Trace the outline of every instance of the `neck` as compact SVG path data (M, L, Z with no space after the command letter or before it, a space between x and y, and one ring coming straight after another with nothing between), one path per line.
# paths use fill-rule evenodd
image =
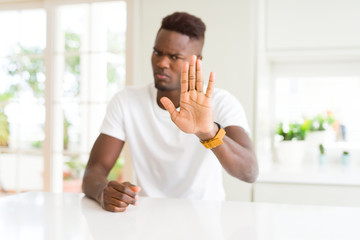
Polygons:
M166 97L170 99L173 103L176 109L177 108L180 106L180 92L176 90L168 91L164 91L158 90L157 93L157 103L160 108L165 109L160 100L162 97Z

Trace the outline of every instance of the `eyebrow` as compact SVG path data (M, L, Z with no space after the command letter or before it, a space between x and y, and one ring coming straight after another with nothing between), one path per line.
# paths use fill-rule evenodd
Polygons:
M182 57L185 56L181 53L165 53L166 55L175 56ZM164 52L163 52L159 50L155 47L153 47L153 50L158 52L162 54L164 54Z

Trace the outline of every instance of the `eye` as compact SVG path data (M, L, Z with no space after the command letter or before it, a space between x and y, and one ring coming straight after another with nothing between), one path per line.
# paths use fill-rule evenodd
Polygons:
M172 60L176 60L181 59L179 57L175 55L172 55L170 56Z
M153 52L153 54L159 56L160 54L160 52L154 49Z

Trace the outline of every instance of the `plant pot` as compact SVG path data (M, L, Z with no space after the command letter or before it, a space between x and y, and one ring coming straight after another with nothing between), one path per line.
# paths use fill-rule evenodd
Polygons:
M350 164L350 155L348 154L343 154L341 158L341 162L343 166L349 166Z
M305 141L281 141L283 142L279 142L276 148L277 162L282 164L291 165L299 165L303 164L305 150L306 144L305 146Z
M316 164L316 160L318 159L319 149L319 145L322 144L330 143L335 141L335 134L333 130L325 130L323 131L317 131L309 132L306 136L306 141L305 139L306 145L305 156L304 161L307 163L311 163Z
M324 154L320 154L318 157L318 161L320 166L323 166L327 164L327 156Z

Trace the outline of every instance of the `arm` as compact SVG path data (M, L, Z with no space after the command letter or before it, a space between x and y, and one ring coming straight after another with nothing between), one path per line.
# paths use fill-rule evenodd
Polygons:
M120 140L101 133L95 142L90 154L90 157L84 173L82 188L86 196L95 200L106 210L116 212L120 212L125 211L128 205L131 204L135 205L137 198L137 192L140 191L140 188L127 182L125 183L119 183L115 181L108 181L107 176L114 165L123 147L124 142Z
M219 130L213 119L213 111L211 102L214 85L214 73L211 73L207 89L205 95L203 91L202 68L200 60L193 56L189 64L185 63L182 71L181 84L180 111L178 112L171 100L165 97L160 99L165 108L170 114L172 120L183 132L194 134L201 140L207 140L213 138ZM223 144L213 149L212 150L226 171L233 176L247 182L254 182L258 174L258 165L251 141L245 132L241 127L234 126L230 126L225 129L227 132L223 140Z
M212 149L212 150L217 157L224 168L229 174L242 180L250 183L255 182L258 175L258 166L252 143L246 132L245 132L243 128L236 126L230 126L225 128L226 134L223 140L223 144L217 147Z

